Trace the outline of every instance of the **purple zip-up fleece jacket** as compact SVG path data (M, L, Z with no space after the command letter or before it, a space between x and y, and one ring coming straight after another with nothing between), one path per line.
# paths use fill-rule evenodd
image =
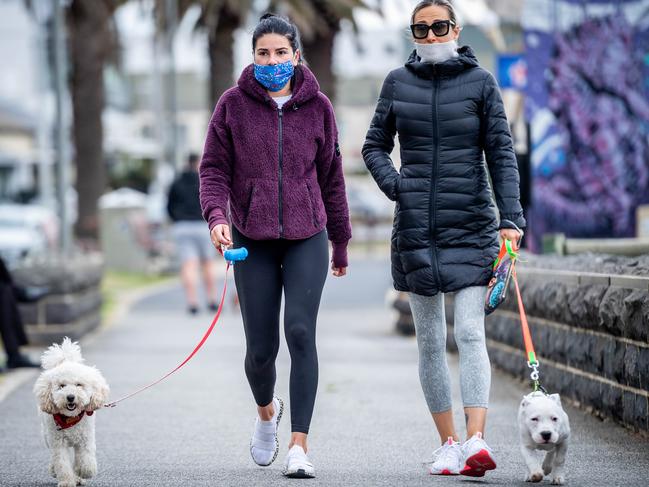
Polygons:
M228 208L232 223L242 234L254 240L285 239L306 239L326 228L333 247L333 264L337 267L347 267L347 244L352 235L334 112L329 99L320 92L317 80L308 68L298 65L294 70L292 98L280 109L254 77L253 64L244 69L236 86L226 91L219 99L209 125L200 168L200 199L203 215L211 230L216 224L228 224Z

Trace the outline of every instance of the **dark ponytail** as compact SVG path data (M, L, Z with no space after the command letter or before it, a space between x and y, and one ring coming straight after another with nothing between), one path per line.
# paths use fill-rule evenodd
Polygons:
M259 22L253 32L252 41L253 53L255 49L258 39L264 35L269 34L276 34L281 35L287 38L294 52L301 50L300 34L297 28L290 20L272 13L266 13L260 17ZM299 62L302 63L302 55L300 55Z

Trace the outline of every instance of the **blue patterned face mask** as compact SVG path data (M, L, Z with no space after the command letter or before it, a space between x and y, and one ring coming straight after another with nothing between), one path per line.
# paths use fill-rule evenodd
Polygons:
M294 73L294 67L291 60L280 64L272 65L266 65L254 64L254 74L257 81L270 91L275 92L280 91L291 79Z

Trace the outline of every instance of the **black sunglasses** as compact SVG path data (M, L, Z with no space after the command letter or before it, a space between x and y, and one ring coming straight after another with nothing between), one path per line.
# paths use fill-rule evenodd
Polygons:
M422 23L412 24L410 27L413 37L417 39L425 39L428 35L428 31L431 30L436 37L442 37L448 34L451 26L455 26L455 23L449 20L441 20L433 22L430 26L426 23Z

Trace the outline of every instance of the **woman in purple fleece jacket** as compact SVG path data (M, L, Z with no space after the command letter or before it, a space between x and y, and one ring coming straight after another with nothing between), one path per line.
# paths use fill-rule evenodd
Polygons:
M278 453L277 426L283 412L283 402L273 394L276 379L275 362L279 346L279 317L282 289L285 295L285 334L291 358L290 389L292 434L283 474L292 477L314 477L314 470L306 455L308 433L317 389L318 365L315 338L316 319L329 261L327 237L332 241L333 255L331 267L334 276L345 276L347 265L347 245L351 231L335 117L330 101L320 91L314 75L302 64L298 30L288 20L266 13L255 30L252 39L254 63L245 68L236 86L225 92L218 102L209 125L200 172L200 199L204 217L208 222L214 246L246 246L250 257L234 266L236 285L239 295L247 345L245 371L258 408L250 450L254 461L261 466L271 465Z

